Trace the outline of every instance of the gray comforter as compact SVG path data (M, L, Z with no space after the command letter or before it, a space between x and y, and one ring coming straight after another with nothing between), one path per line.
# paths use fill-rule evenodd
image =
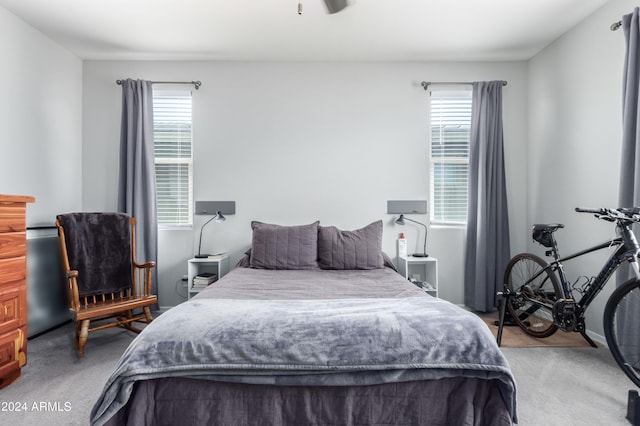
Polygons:
M103 424L126 403L136 381L167 377L192 377L228 382L258 384L331 386L367 385L455 377L468 377L497 380L508 411L515 419L515 383L507 363L496 344L490 331L480 318L448 302L428 296L389 269L366 271L268 271L238 268L197 297L162 314L136 338L121 358L93 410L91 420L93 424Z

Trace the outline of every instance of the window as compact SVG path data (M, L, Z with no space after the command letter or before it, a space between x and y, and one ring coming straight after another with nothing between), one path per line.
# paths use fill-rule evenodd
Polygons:
M460 89L456 90L431 90L430 95L430 185L431 223L452 224L466 224L467 218L468 186L469 152L471 113L471 90Z
M157 211L158 226L163 228L188 226L192 225L192 122L192 100L190 91L154 91L153 99L154 117L154 134L156 181Z

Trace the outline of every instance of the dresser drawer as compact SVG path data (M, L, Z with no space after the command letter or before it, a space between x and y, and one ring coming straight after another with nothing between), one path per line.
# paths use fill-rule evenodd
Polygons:
M13 282L25 282L26 278L26 259L25 255L20 257L5 259L0 259L0 289L2 284Z
M0 233L0 259L4 259L18 257L22 257L26 255L26 232L13 232L9 233Z
M18 379L20 376L21 371L17 359L4 365L0 365L0 389L1 389L9 385Z
M0 233L11 232L22 232L26 230L26 206L24 203L6 202L0 202Z
M17 329L5 334L0 335L0 367L13 362L14 361L18 362L18 349L20 346L20 330Z
M24 287L0 291L0 334L4 333L9 331L26 325L26 288Z
M24 328L14 330L8 333L0 335L0 389L14 381L20 376L20 368L26 364L26 354L24 345L26 340Z

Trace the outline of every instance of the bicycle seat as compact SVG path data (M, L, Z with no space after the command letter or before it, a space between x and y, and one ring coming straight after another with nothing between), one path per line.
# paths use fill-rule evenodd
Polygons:
M551 233L556 231L557 229L564 228L564 224L534 224L533 227L533 232Z
M554 239L552 235L557 229L565 227L563 224L534 224L532 230L532 238L539 243L546 247L554 247Z

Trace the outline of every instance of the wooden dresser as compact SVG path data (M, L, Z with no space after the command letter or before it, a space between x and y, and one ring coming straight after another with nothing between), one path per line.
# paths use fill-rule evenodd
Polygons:
M20 369L27 363L27 310L26 287L26 203L35 201L34 197L26 196L4 195L0 194L0 389L12 383L20 377Z

